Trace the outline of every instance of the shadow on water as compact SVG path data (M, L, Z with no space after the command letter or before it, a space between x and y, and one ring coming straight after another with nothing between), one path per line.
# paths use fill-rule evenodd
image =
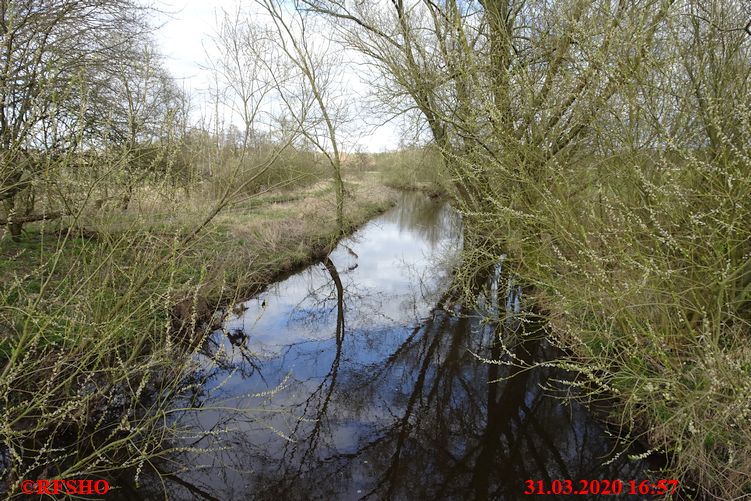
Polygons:
M508 338L503 346L524 362L551 360L558 354L545 340L541 327L517 322L513 313L519 310L520 288L503 281L500 264L490 280L489 299L480 305L483 315L454 306L449 311L437 308L462 242L460 217L445 203L432 201L417 194L406 194L396 208L373 221L340 245L325 261L279 283L248 302L207 340L197 358L201 385L182 403L195 408L179 413L179 424L195 431L195 439L183 444L191 450L159 466L172 498L243 499L513 499L524 498L525 480L586 479L647 479L647 464L631 460L583 406L551 397L549 388L565 390L561 381L571 376L550 366L524 370L512 366L482 362L508 357L498 340L499 330ZM146 497L163 489L160 482L145 476L139 489L125 487L121 495Z

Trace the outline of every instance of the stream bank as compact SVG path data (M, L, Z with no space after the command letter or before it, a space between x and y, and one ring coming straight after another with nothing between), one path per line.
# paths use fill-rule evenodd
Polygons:
M196 246L197 256L202 256L205 264L204 281L195 289L185 289L173 297L170 314L173 331L187 336L191 339L200 339L207 329L216 328L221 309L259 292L272 283L326 256L337 244L341 237L334 216L333 192L328 182L321 182L307 189L285 194L272 194L260 197L256 202L240 206L219 215L205 237ZM346 181L346 187L350 195L347 201L344 234L348 235L377 215L394 205L398 192L380 184L374 175L365 174Z
M581 480L638 481L652 479L648 463L639 457L643 450L622 443L582 405L570 397L572 374L545 364L561 354L546 341L543 328L516 320L521 305L520 288L506 278L500 265L488 279L486 297L478 311L443 301L462 246L462 220L445 201L432 200L418 193L402 193L396 207L374 219L339 244L324 263L316 263L272 285L253 298L239 303L221 327L208 336L194 357L194 390L179 401L170 423L186 431L185 449L157 465L158 475L145 473L137 486L126 475L114 480L125 497L158 497L166 487L173 498L238 499L427 499L434 498L519 499L523 494L526 481ZM528 370L501 363L507 350L520 360L537 366ZM645 499L637 494L620 499Z
M163 418L174 394L183 392L191 358L184 348L175 344L174 305L189 296L191 305L181 325L200 324L200 305L231 304L249 288L258 290L283 273L311 262L313 256L324 254L338 239L328 183L324 181L312 186L253 194L217 217L187 247L179 244L209 212L212 200L198 206L190 199L167 211L140 201L129 212L101 211L86 215L78 226L97 233L98 239L49 224L30 225L22 242L0 241L0 346L3 376L0 380L4 402L0 441L0 495L18 496L23 478L90 478L92 470L103 476L144 463L169 449ZM349 178L348 225L353 229L392 205L395 192L380 186L374 175Z

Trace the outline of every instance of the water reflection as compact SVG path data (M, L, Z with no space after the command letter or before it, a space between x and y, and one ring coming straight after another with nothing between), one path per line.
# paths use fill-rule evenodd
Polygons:
M374 221L338 247L326 261L284 281L244 304L244 309L206 342L199 358L202 384L189 400L198 409L180 414L180 423L196 431L195 449L158 467L170 483L168 490L173 498L262 499L453 499L515 499L523 497L524 480L645 478L646 465L628 460L594 419L579 404L564 405L541 388L559 388L568 375L549 367L530 370L480 362L480 358L498 360L505 356L496 336L500 328L509 334L506 345L520 361L547 360L557 355L534 326L527 326L523 335L512 314L519 306L520 288L502 280L502 265L496 266L481 316L455 308L449 311L434 308L447 285L450 255L461 247L460 218L446 204L407 194L395 209ZM159 490L158 483L148 482L136 493L144 498ZM177 471L176 464L188 464L191 468Z

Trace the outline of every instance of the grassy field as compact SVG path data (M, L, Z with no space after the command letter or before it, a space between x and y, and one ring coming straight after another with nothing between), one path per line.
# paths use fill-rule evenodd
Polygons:
M99 475L119 468L142 468L154 457L168 452L163 446L173 431L169 425L169 400L190 384L190 351L210 326L210 317L218 306L229 304L256 292L282 274L324 255L341 235L335 223L333 192L328 182L322 181L289 189L264 189L232 204L186 244L186 238L211 209L213 200L172 196L169 204L157 191L144 187L136 192L128 210L89 210L72 225L66 220L28 225L23 239L17 243L6 237L0 241L0 278L4 285L0 293L0 356L3 360L0 390L4 410L0 418L0 458L13 464L4 486L15 494L23 478L76 478ZM393 204L395 192L381 185L376 176L365 174L347 179L348 198L346 208L348 232Z

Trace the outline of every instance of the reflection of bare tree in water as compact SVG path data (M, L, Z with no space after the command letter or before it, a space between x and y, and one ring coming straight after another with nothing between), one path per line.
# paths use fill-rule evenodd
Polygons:
M258 373L262 379L261 361L256 354L251 351L246 344L248 337L247 333L240 329L234 329L222 333L225 335L212 335L206 336L200 347L198 352L202 355L213 361L216 366L212 372L217 374L235 370L237 370L243 378L249 378ZM231 350L240 354L240 361L235 361L231 357L227 357L227 344L229 344Z
M327 420L327 413L330 401L335 388L342 352L345 330L344 303L344 287L338 272L332 260L327 255L323 263L330 275L335 286L337 300L336 343L335 355L329 372L321 380L316 388L304 402L301 415L306 416L312 415L314 426L305 438L299 436L300 428L299 424L295 427L293 435L299 440L286 448L282 460L299 464L300 469L315 452L319 442L321 431ZM304 451L299 463L293 458L298 451L298 446L303 447ZM311 407L315 408L312 412Z
M519 287L505 279L501 265L487 269L488 283L475 283L480 305L472 312L453 305L451 312L436 309L415 327L352 320L359 315L378 315L379 295L347 281L348 274L327 258L323 264L328 276L322 281L317 274L316 285L297 307L313 316L305 326L321 331L314 338L291 345L273 360L242 359L249 366L236 387L256 382L262 371L269 380L278 381L294 367L296 382L282 400L284 416L274 415L266 428L258 424L259 414L245 415L239 410L220 413L202 429L222 451L199 459L211 469L181 472L179 489L187 496L201 497L201 491L222 499L304 499L317 498L432 499L518 499L524 490L523 480L645 478L644 464L629 462L625 453L604 467L604 460L613 457L613 443L582 406L572 403L568 408L544 392L541 387L564 387L556 381L570 375L551 367L523 368L557 356L545 340L543 324L519 320L518 301ZM289 441L273 434L284 423ZM481 359L515 362L509 365L484 363ZM217 401L203 397L207 408ZM206 353L215 353L220 346L214 345Z
M348 363L348 341L362 332L345 334L345 289L332 262L326 264L338 295L335 352L328 370L309 391L295 413L306 418L297 421L292 437L277 452L259 447L258 435L239 433L226 437L224 444L230 446L223 463L213 465L212 476L222 479L221 467L241 471L242 485L250 487L254 499L364 498L383 499L518 499L527 479L551 479L644 478L643 465L620 458L608 466L602 465L613 447L600 428L580 406L563 407L544 393L540 387L566 375L553 368L522 369L520 365L485 364L474 355L502 361L504 354L495 325L482 322L478 315L464 315L458 308L451 314L436 309L425 324L413 328L377 362L358 366ZM522 341L505 345L521 363L555 356L538 332L542 325L529 325ZM203 485L183 476L181 483L189 482L192 497L206 491L220 499L237 499L242 493L229 477ZM337 438L342 432L353 434L353 442L339 448ZM347 427L353 420L357 425L354 432Z
M524 371L522 363L553 357L552 349L538 333L542 325L527 326L526 340L510 347L520 364L513 366L479 363L473 353L499 361L505 356L497 340L497 325L483 324L477 316L461 315L458 309L453 316L437 310L425 325L417 327L382 362L357 371L341 367L341 339L337 338L337 354L328 377L306 400L306 406L316 409L314 427L288 447L273 473L267 470L255 477L261 499L342 496L350 483L361 485L357 496L390 499L454 498L515 499L521 495L524 479L628 478L638 476L642 465L621 459L602 467L612 445L597 424L575 403L568 410L543 392L540 385L566 375L550 367ZM338 454L334 443L325 443L324 429L333 434L338 412L363 413L377 401L384 401L391 418L362 433L355 448ZM367 480L356 481L358 465L371 465Z

